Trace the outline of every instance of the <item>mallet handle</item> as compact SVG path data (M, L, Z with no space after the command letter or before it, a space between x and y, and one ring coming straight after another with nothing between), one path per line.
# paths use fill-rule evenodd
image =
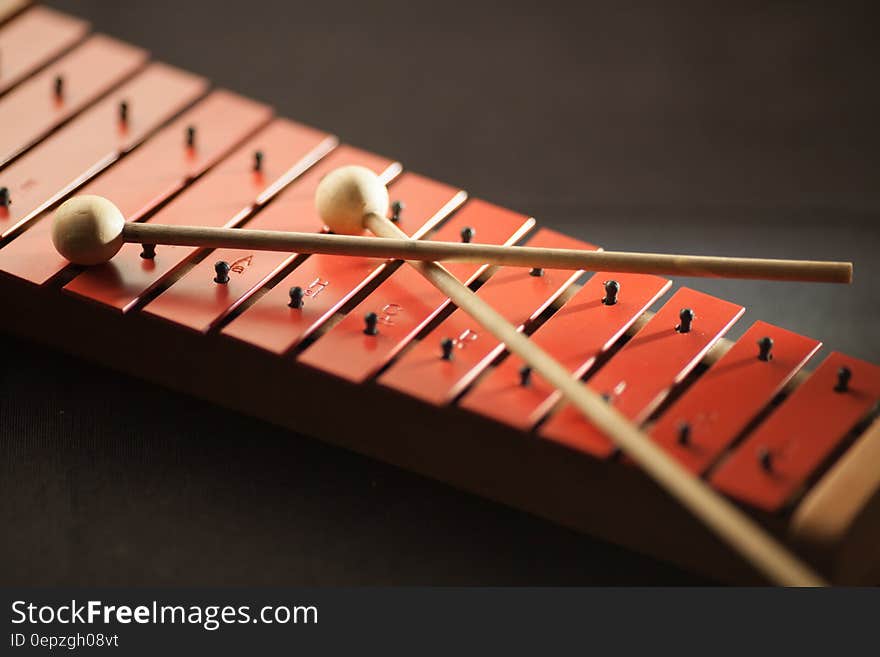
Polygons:
M789 586L821 586L825 584L823 579L743 512L687 470L658 444L653 441L639 428L578 379L533 341L519 331L482 299L436 262L409 262L414 268L510 350L519 356L549 383L559 390L565 398L630 457L665 491L676 499L768 579L777 584ZM365 218L366 225L373 233L386 237L407 237L400 229L384 217L372 213Z
M186 226L170 226L145 223L127 223L123 231L123 238L126 242L194 246L213 248L235 248L255 250L390 258L414 261L451 261L523 267L643 273L688 276L844 283L852 281L852 263L841 262L744 258L578 250L408 240L376 237Z

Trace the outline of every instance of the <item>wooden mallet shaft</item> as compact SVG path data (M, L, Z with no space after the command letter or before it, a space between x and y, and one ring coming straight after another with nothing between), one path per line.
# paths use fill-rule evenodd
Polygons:
M592 251L410 240L394 236L370 237L348 234L300 233L278 231L167 225L128 222L111 202L101 197L84 195L71 198L59 207L53 223L52 240L59 252L74 264L89 265L109 261L125 243L223 248L401 259L412 261L452 261L520 267L629 272L673 275L846 283L851 282L852 264L844 262L801 261ZM346 232L362 232L364 228L345 225Z
M595 251L409 240L362 236L186 226L170 226L145 223L125 223L122 234L123 241L146 244L173 245L322 254L402 259L412 261L436 261L465 262L520 267L643 273L688 276L844 283L852 281L852 264L845 262L811 261Z
M434 262L415 261L410 264L463 310L554 387L593 424L605 434L664 490L680 502L767 578L777 584L789 586L823 586L825 581L740 510L688 471L636 426L600 396L571 375L569 371L513 326L502 316L440 265ZM405 239L406 235L383 215L371 214L366 217L366 226L378 236Z

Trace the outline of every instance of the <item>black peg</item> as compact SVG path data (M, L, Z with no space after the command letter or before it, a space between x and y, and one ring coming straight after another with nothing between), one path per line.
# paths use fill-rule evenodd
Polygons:
M304 306L303 297L304 296L302 287L298 286L294 286L289 289L289 299L288 307L296 309L300 309Z
M527 387L531 384L532 368L527 365L520 368L519 372L520 380L520 386Z
M0 187L0 207L8 207L11 203L10 190L6 187Z
M62 75L57 75L54 80L54 94L56 98L60 100L63 96L64 92L64 79Z
M263 167L264 153L258 149L254 154L254 161L253 168L254 172L262 172Z
M155 258L156 252L156 244L142 244L142 251L140 254L140 258L151 260Z
M690 332L692 323L695 317L694 312L688 308L683 308L680 312L680 324L675 329L680 333L686 333Z
M227 284L229 281L229 276L230 266L228 262L224 261L217 261L214 266L214 268L216 275L213 282L220 284Z
M453 352L455 344L453 340L447 337L442 340L440 344L441 348L441 356L443 360L451 361L453 356Z
M759 349L758 359L766 362L772 360L772 349L775 342L768 336L760 339L757 342Z
M544 269L535 267L535 268L530 269L529 274L534 277L542 277L544 274Z
M837 381L833 391L843 393L849 391L849 383L852 376L852 372L850 368L846 366L841 366L837 372Z
M760 447L757 454L759 463L762 469L766 472L772 472L773 468L773 459L772 454L768 448L764 447Z
M677 441L680 446L689 446L691 442L692 429L690 423L683 421L678 426Z
M365 322L364 334L371 336L375 336L379 333L378 328L378 315L374 312L369 312L364 316Z
M195 144L196 134L196 130L195 126L191 125L186 128L186 144L188 148L194 148Z
M462 243L470 243L475 235L475 230L471 227L468 226L461 229L460 235Z
M405 210L405 204L399 200L395 200L391 205L392 216L391 217L391 221L395 223L399 223L401 217L401 213L404 208Z
M612 396L611 394L606 392L607 393L602 393L600 396L603 401L610 404L612 400Z
M124 101L120 101L118 108L119 117L119 121L124 124L128 122L129 110L129 106L127 101L123 100Z
M620 284L615 280L609 280L604 282L605 296L602 300L603 305L615 305L618 301L618 296L620 289Z

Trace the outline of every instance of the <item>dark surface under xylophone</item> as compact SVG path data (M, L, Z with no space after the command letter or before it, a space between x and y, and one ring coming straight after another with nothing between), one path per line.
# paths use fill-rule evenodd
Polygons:
M154 57L210 78L213 82L274 105L280 113L338 134L346 141L400 159L408 168L461 185L474 195L538 216L544 225L610 248L854 260L857 280L851 288L762 282L686 281L690 286L747 307L748 315L730 334L734 338L759 318L825 341L826 347L878 362L877 218L878 91L869 78L879 47L869 39L870 12L820 7L662 10L544 4L539 12L514 2L503 13L478 3L436 5L351 3L343 21L317 5L184 3L119 4L74 1L51 3L93 22L96 29L149 49ZM156 584L471 583L649 583L698 581L675 569L361 457L12 338L5 338L0 411L4 428L0 521L15 539L0 546L3 580L10 583Z

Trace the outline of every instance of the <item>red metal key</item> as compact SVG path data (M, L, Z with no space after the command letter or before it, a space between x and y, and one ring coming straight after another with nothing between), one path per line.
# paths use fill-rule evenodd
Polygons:
M650 275L599 272L594 275L566 305L541 325L532 337L533 341L579 378L592 368L598 356L612 346L624 333L671 285L668 280ZM559 392L535 372L523 380L524 360L512 353L493 371L463 397L459 406L526 431L544 417L559 399ZM615 296L609 299L605 283L615 281L619 287Z
M36 71L84 38L88 30L88 23L79 19L65 15L44 7L37 6L30 9L0 29L0 95Z
M207 332L293 261L295 254L279 252L245 251L234 249L217 249L143 309L147 312L201 332ZM318 232L322 226L314 205L314 193L321 179L330 171L341 166L356 164L370 168L380 175L386 183L399 172L399 165L381 157L347 146L342 146L311 169L292 185L271 205L248 223L249 229ZM214 266L219 260L230 264L229 280L222 284L215 282ZM428 213L436 211L433 204ZM445 195L438 205L448 199Z
M779 511L799 492L812 474L834 451L841 441L880 401L880 367L834 351L803 384L722 463L710 478L711 484L727 495L768 512Z
M402 267L389 276L337 325L331 329L298 357L299 361L320 370L327 371L354 382L360 382L374 375L389 362L439 313L450 304L450 300L411 267ZM513 244L532 228L535 220L476 199L472 199L430 239L440 241L458 241L463 230L468 229L474 243L499 244ZM484 265L451 262L444 264L457 278L467 284L472 282L488 268ZM373 335L365 334L365 315L371 312L377 314L378 332Z
M641 425L666 397L673 387L687 376L709 349L743 313L743 307L682 287L670 299L649 321L587 384L593 390L608 397L609 402L634 423ZM540 434L547 438L601 458L609 457L617 449L608 438L593 426L574 407L566 406L541 427ZM691 323L683 316L685 308L695 314Z
M219 90L209 95L129 155L84 186L78 193L100 195L112 200L129 221L137 221L217 162L268 120L270 115L264 106L227 91ZM50 236L52 225L50 212L43 212L31 227L0 250L0 270L36 284L43 284L69 264L53 247ZM200 142L199 149L186 149L184 137L188 126L197 126ZM334 140L328 139L327 148L331 147Z
M311 255L255 304L223 329L224 334L278 354L284 354L312 334L386 269L389 261L370 258L318 255ZM416 238L420 237L462 202L463 196L458 190L420 177L404 174L400 187L393 185L390 191L392 198L402 198L407 207L400 216L398 227ZM291 294L292 288L299 288L302 296L300 307L292 307Z
M277 190L279 181L286 181L301 174L326 152L328 135L283 119L277 119L250 139L230 156L147 221L170 225L189 225L233 227L245 220L254 209L268 200L267 194ZM126 244L110 263L87 270L70 282L65 289L126 312L156 287L170 280L199 249L194 247L159 245L153 258L142 258L140 244ZM255 170L255 155L258 151L264 155L260 171Z
M465 311L459 309L454 312L379 377L380 383L436 405L448 403L464 390L504 350L504 345L481 327ZM501 268L476 294L520 330L526 322L536 317L555 301L582 273L568 270L546 269L542 275L534 276L527 268ZM530 242L530 246L594 250L594 246L547 229L541 229Z
M703 473L821 347L820 342L760 321L754 324L718 362L713 365L667 409L651 431L652 437L695 473Z
M37 142L62 123L78 113L146 64L147 52L102 35L95 35L38 74L25 81L0 100L0 123L3 127L0 137L0 167Z
M0 174L0 186L9 188L11 205L0 209L0 239L5 239L24 226L66 194L107 167L165 122L197 99L204 91L206 84L203 79L162 64L154 63L94 106L87 110L6 168ZM128 101L132 108L125 128L119 125L119 102Z

